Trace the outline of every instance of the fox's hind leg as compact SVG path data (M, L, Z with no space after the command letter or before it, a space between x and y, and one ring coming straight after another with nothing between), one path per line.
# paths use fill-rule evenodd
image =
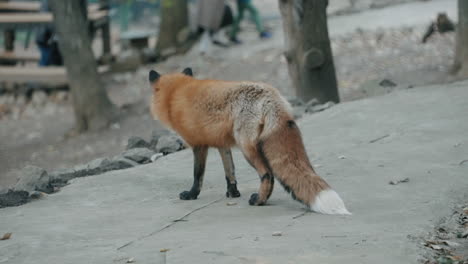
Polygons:
M253 193L249 200L249 205L264 205L272 193L274 185L274 178L269 169L263 158L257 148L258 147L250 144L242 146L242 150L247 160L257 171L261 180L261 184L258 193Z
M231 149L229 148L218 148L218 150L221 156L225 173L225 177L227 182L227 189L226 196L229 197L240 197L240 193L237 188L237 183L235 175L235 169L232 157Z
M203 182L204 173L208 150L208 147L204 146L197 146L193 147L194 159L194 181L192 187L190 191L184 191L180 193L179 197L183 200L192 200L197 199L201 189Z

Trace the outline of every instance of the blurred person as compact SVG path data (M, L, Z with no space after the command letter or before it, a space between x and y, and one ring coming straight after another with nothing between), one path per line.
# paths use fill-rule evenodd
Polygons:
M431 23L422 39L422 43L426 43L430 36L434 34L436 32L443 34L443 33L455 31L455 25L448 17L446 13L439 13L435 22L431 22Z
M58 66L63 65L63 59L61 54L59 50L57 38L54 28L50 25L46 25L38 30L36 33L36 39L35 41L39 49L40 53L40 57L39 66L47 66L56 65ZM42 12L50 12L49 6L47 0L42 0L40 10Z
M256 28L259 33L259 37L263 39L269 38L271 37L271 33L265 30L262 23L261 18L257 9L252 2L252 0L236 0L237 4L237 16L233 24L232 29L230 36L230 41L236 44L241 44L242 42L236 37L239 31L240 25L244 17L244 13L246 10L250 12L256 26Z
M233 23L233 17L232 12L229 6L225 4L225 0L198 0L197 5L197 18L198 32L202 34L199 48L202 54L207 52L210 48L211 43L220 46L227 47L227 44L223 43L219 38L221 29Z

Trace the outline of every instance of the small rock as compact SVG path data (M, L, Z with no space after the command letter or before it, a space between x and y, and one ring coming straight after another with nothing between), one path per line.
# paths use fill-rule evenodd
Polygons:
M29 200L29 193L26 191L18 191L10 190L6 193L0 195L0 208L5 207L14 206L18 206L28 202Z
M167 154L173 153L178 151L184 149L183 141L177 136L173 135L166 135L160 137L156 146L156 152L158 152L162 153L166 155Z
M155 155L155 152L147 148L132 148L122 153L122 156L126 158L134 161L141 164L148 163L150 162L153 155Z
M276 231L272 233L272 236L282 236L282 232L280 231Z
M68 96L68 92L66 91L58 91L55 96L55 99L59 102L65 102L67 100Z
M290 104L292 107L303 106L304 106L304 102L299 98L295 97L286 97L286 99Z
M232 206L237 205L237 202L227 202L226 205L228 206Z
M324 104L321 104L309 107L305 110L307 111L305 112L312 113L323 111L335 105L335 103L331 101L328 102Z
M126 263L134 263L135 262L134 258L129 258Z
M379 84L380 86L385 87L394 87L398 85L392 81L387 79L383 79Z
M128 139L128 140L126 148L127 150L135 148L149 148L150 146L150 144L140 137L134 136L133 136Z
M135 162L122 156L118 155L109 160L109 163L102 167L102 171L104 172L113 170L117 170L124 169L136 166L138 166L138 163Z
M307 108L308 107L302 106L296 106L298 107L293 107L293 113L294 119L298 119L306 112Z
M342 159L346 159L346 157L344 156L340 156L337 158Z
M70 180L77 177L82 177L84 172L82 171L78 172L76 171L72 168L67 168L69 169L61 169L54 171L49 174L50 179L49 181L52 186L64 186Z
M96 175L105 172L105 170L104 168L109 165L110 161L108 158L98 158L93 160L86 165L86 171L84 176L87 175Z
M155 150L156 150L156 148L159 138L165 135L169 135L171 134L170 131L169 131L165 129L157 129L152 131L150 139L150 149Z
M161 157L165 156L161 153L157 153L151 156L151 162L154 162Z
M453 262L453 260L447 257L443 256L442 256L438 258L437 261L438 264L452 264Z
M39 91L35 91L32 96L31 103L36 107L45 105L45 104L47 101L47 95L44 91L38 90Z
M32 199L40 199L46 197L47 195L46 193L38 191L33 191L35 192L30 193L29 197Z
M25 191L30 193L37 190L47 192L52 192L52 188L49 184L49 177L47 173L44 169L34 166L29 165L20 170L15 172L19 177L19 179L13 189L16 191Z
M314 98L310 100L306 103L306 106L307 108L315 106L320 104L318 100L315 98Z
M24 106L25 104L26 106L27 101L26 96L22 94L21 94L17 96L15 104L20 107Z

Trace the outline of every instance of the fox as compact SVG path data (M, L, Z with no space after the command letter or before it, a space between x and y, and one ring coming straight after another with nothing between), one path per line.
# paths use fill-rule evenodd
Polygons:
M194 156L194 180L190 190L181 192L178 197L183 200L197 199L202 187L208 149L217 148L223 164L227 186L226 197L241 197L237 187L237 183L231 148L238 147L248 162L256 171L260 179L260 187L256 193L251 194L248 204L258 206L265 205L272 194L275 178L294 199L317 213L350 215L342 199L330 186L327 182L316 173L307 155L302 139L301 133L293 117L291 106L276 88L265 83L244 81L240 82L194 78L192 68L185 68L182 72L162 74L150 69L148 77L152 89L151 110L153 117L169 128L179 134L192 149Z

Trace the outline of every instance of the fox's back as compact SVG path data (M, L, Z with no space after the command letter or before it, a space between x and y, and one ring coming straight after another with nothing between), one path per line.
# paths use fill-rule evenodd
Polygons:
M161 120L166 123L182 136L190 145L206 145L218 147L229 147L236 143L234 134L235 126L257 126L266 118L277 117L289 114L289 105L279 94L276 89L266 84L251 82L233 82L213 80L198 80L191 78L179 83L160 96L158 116L166 116Z

